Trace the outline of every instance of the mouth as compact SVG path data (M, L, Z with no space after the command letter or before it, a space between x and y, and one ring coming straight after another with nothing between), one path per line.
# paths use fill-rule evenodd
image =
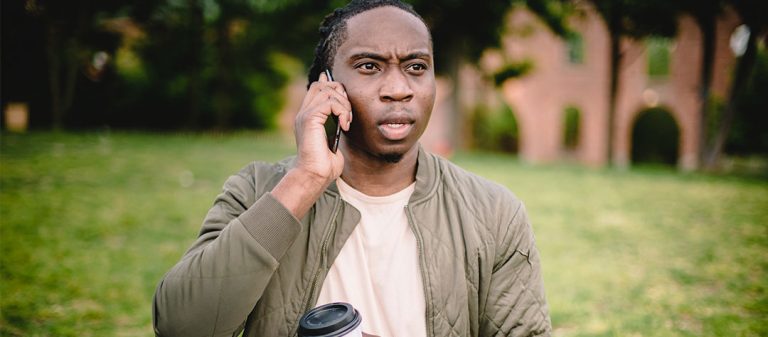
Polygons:
M382 121L378 124L378 128L382 135L388 140L393 141L397 141L405 139L410 133L413 128L414 122L411 118L389 118Z

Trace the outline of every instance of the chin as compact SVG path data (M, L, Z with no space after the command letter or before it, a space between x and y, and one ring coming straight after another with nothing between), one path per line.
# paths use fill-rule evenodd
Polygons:
M407 142L403 142L399 144L392 144L381 146L371 148L369 153L375 157L383 162L393 164L398 163L410 153L416 150L416 143Z
M377 157L381 159L385 162L395 164L393 163L397 163L401 161L404 155L403 153L395 152L391 153L387 153L379 154Z

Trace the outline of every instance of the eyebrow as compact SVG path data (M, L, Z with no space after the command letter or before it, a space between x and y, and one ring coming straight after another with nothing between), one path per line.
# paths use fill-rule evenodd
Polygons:
M385 56L380 54L369 52L362 52L351 55L349 59L351 61L355 61L361 59L367 58L383 62L385 62L389 59ZM431 59L431 54L424 52L412 52L403 57L398 58L399 61L406 61L414 59Z

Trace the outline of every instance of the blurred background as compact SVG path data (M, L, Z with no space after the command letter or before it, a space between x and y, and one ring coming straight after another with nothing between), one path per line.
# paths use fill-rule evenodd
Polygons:
M537 163L570 160L592 166L616 165L623 168L633 162L656 162L675 165L684 170L722 168L723 153L760 160L753 155L768 153L768 97L768 56L766 52L766 1L619 1L515 0L475 4L459 1L416 1L412 4L426 19L434 34L439 93L433 124L424 141L430 149L447 155L456 150L476 148L516 153L524 160ZM6 130L42 129L73 130L113 129L172 130L234 130L249 129L290 131L292 118L303 95L307 70L317 38L317 25L324 15L344 1L256 0L82 1L66 2L27 0L3 5L2 40L2 106Z
M546 283L556 336L768 336L768 78L768 2L760 0L586 0L410 1L430 26L434 41L439 95L423 145L474 172L506 185L528 204L544 262ZM306 76L323 16L346 1L266 0L78 0L66 1L26 0L2 3L2 43L0 108L0 336L151 336L151 298L155 285L193 240L206 211L226 177L251 160L277 160L293 152L292 121L305 92Z

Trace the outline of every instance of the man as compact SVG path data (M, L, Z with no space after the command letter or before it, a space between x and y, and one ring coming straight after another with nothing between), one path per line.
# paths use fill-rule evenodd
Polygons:
M350 302L363 316L363 333L381 336L517 336L550 335L551 328L534 237L523 206L508 190L464 171L422 149L417 143L427 124L435 99L434 62L430 32L422 20L410 7L395 0L355 1L329 15L320 26L321 37L310 73L311 84L295 120L297 155L276 164L253 163L228 180L203 224L199 238L156 289L153 317L157 336L234 336L244 329L244 336L294 336L302 313L318 305L336 301ZM329 150L323 125L332 114L337 116L344 132L338 152ZM321 72L331 70L336 81L331 81Z

